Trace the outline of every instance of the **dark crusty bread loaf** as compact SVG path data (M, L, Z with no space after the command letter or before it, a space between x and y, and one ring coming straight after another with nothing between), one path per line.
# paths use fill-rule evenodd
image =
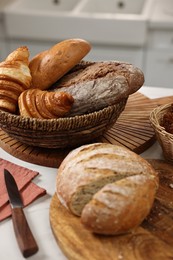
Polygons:
M85 145L75 149L65 158L59 168L56 183L56 192L58 197L62 204L70 210L74 214L81 217L82 223L93 232L107 234L116 234L126 232L140 224L148 214L153 203L158 184L158 178L156 172L148 162L138 155L124 147L103 143L94 143L96 144Z
M32 78L32 88L38 88L42 90L47 89L77 64L83 59L90 50L92 46L88 42L82 39L69 39L62 41L53 46L49 49L38 54L30 61L29 66L31 72Z
M123 98L125 98L137 91L144 83L144 76L142 71L138 68L133 66L132 64L120 62L109 62L87 62L83 61L77 65L67 74L60 79L54 86L52 90L62 91L67 92L72 95L75 101L69 115L70 116L83 114L95 111L118 102Z
M58 87L67 87L83 82L87 82L87 81L114 75L115 76L124 76L128 83L129 87L129 94L131 94L139 89L144 82L144 75L142 71L137 67L127 62L115 61L102 61L98 62L90 61L81 61L80 63L73 67L73 69L58 81L56 85L58 89Z

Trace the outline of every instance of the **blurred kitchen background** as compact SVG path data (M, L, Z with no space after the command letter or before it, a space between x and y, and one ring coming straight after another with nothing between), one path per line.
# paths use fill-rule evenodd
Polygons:
M143 70L145 77L145 85L149 86L166 87L173 88L173 0L77 0L0 0L0 62L12 51L22 45L27 45L29 49L31 58L38 53L49 48L60 41L70 38L82 38L88 41L92 44L92 48L89 54L85 58L85 60L116 60L130 62Z

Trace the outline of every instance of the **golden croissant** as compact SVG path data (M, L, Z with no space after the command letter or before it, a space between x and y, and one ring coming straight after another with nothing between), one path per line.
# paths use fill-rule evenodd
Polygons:
M19 110L21 116L26 117L35 118L46 119L50 119L64 117L70 110L72 106L74 101L73 97L69 94L64 92L52 92L44 91L37 89L30 89L21 93L21 94L18 100Z
M0 109L13 113L15 113L17 108L18 102L18 98L19 96L22 92L30 87L32 78L31 77L29 66L29 52L27 46L22 46L24 47L20 47L7 56L7 57L4 61L0 63Z

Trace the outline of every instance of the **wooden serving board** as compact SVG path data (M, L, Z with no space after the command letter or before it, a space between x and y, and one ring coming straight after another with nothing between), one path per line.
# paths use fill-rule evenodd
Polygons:
M154 100L148 98L142 94L137 92L132 95L129 98L125 109L120 116L115 124L100 138L94 141L107 142L113 144L123 145L135 152L139 154L143 152L147 149L154 143L155 139L155 134L153 129L150 124L149 119L149 115L152 109L161 103L166 103L169 98L170 101L172 97L170 97ZM0 129L0 147L12 155L22 160L44 166L58 168L60 164L65 157L71 149L49 149L37 147L30 145L26 145L18 141L10 136Z
M90 231L86 230L80 222L80 218L73 215L64 207L61 204L58 200L56 194L52 198L50 206L50 222L53 233L57 242L65 255L71 260L98 260L102 259L107 260L167 260L173 259L173 165L167 163L161 160L149 160L149 161L159 173L160 181L160 186L152 209L149 216L147 218L134 232L123 235L115 236L94 235Z

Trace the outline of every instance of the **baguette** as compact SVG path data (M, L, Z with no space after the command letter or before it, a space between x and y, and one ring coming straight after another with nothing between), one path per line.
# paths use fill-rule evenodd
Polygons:
M29 66L31 72L32 78L32 88L38 88L42 90L47 89L65 74L77 64L91 49L91 45L87 41L80 39L69 39L58 43L49 49L38 54L30 61Z
M73 70L61 78L50 90L55 91L63 91L68 93L73 96L75 101L72 108L67 116L71 116L84 114L99 110L110 105L112 105L118 102L123 98L128 98L128 96L132 94L138 90L142 86L144 82L144 76L142 71L138 68L129 63L117 62L85 62L83 61L74 67Z
M150 164L144 159L128 149L124 147L103 143L93 143L95 144L84 145L70 152L61 164L59 168L56 183L56 194L63 205L74 214L81 217L81 221L87 228L96 233L107 234L117 234L127 232L141 223L148 214L154 201L156 191L158 187L158 177L156 172ZM130 209L130 215L126 214Z

